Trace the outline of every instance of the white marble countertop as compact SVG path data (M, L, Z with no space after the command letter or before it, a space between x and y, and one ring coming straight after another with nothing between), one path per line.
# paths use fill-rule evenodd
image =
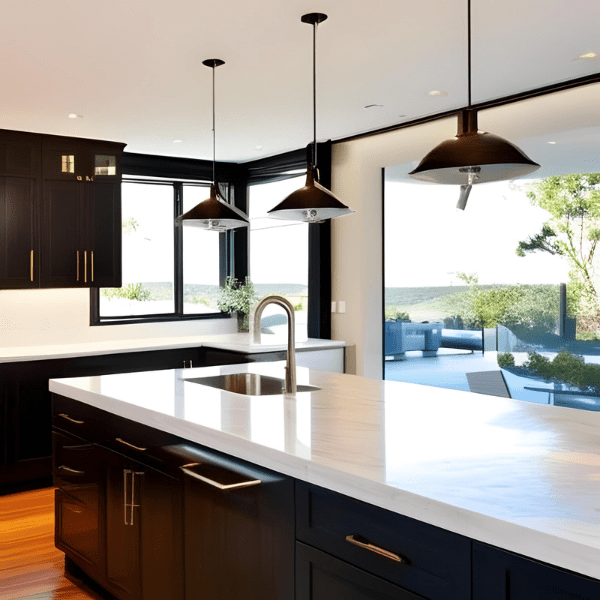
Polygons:
M0 363L67 358L129 352L175 349L203 346L207 347L245 353L276 352L287 348L286 339L276 335L263 335L260 345L251 343L249 333L234 333L232 334L170 337L93 342L73 344L63 344L39 346L7 347L0 347ZM296 351L303 351L340 348L347 346L346 342L340 341L310 338L296 343Z
M283 362L50 380L52 391L300 479L443 528L518 553L600 579L600 414L406 383L385 382L347 375L298 368L298 383L315 385L322 390L289 396L247 397L188 382L187 378L233 372L248 371L283 377Z

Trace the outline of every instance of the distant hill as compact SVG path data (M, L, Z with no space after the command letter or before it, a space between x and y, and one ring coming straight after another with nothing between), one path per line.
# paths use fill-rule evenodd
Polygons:
M261 297L269 293L275 293L287 296L308 296L307 285L290 283L278 284L273 284L255 284L255 289L259 297ZM216 301L220 294L220 288L216 285L188 284L184 284L184 293L188 296L196 296ZM144 282L143 286L151 292L153 300L167 300L173 297L172 283L168 282Z

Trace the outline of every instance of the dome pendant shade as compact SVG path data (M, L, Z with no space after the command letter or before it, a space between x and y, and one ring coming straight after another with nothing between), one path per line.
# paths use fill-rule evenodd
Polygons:
M219 198L214 184L210 185L210 197L198 204L190 210L180 216L176 220L176 224L195 227L215 231L223 231L249 225L248 217L240 210Z
M312 223L319 223L329 219L344 216L355 212L342 203L333 193L318 183L318 171L313 165L309 165L305 185L289 195L281 202L267 213L270 218L291 220Z
M456 136L441 143L425 156L420 163L409 175L419 180L441 184L469 185L469 174L478 169L475 183L482 183L512 179L524 176L538 169L540 165L531 160L515 145L496 135L477 130L477 111L466 109L459 114L458 132Z

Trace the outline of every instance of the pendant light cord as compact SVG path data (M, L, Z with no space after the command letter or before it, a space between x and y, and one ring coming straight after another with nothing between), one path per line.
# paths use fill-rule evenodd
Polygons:
M318 24L316 21L313 26L313 135L313 153L312 151L313 158L312 162L315 169L317 165L317 147L316 102L316 37Z
M471 92L471 0L467 0L468 17L467 21L468 31L468 107L470 108L472 103Z
M215 175L216 167L216 145L215 138L216 140L215 127L215 69L216 65L213 64L212 73L213 77L212 86L212 118L213 148L213 183L216 187L216 179Z

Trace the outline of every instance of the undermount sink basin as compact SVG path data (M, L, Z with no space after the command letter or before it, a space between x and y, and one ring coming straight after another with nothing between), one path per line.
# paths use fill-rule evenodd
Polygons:
M276 378L253 373L236 373L232 374L194 378L186 378L185 381L220 389L229 392L251 396L276 395L283 394L284 383L283 379ZM316 387L307 385L297 385L297 392L309 392L321 389Z

